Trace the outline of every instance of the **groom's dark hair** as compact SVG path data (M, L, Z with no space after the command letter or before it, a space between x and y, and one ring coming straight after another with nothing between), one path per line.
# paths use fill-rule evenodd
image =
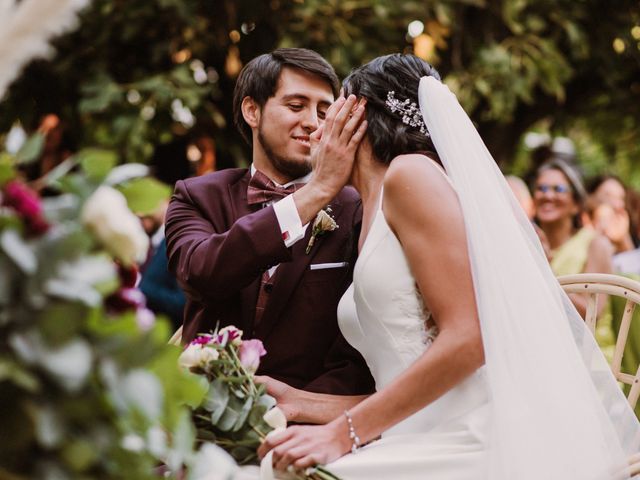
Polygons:
M334 96L337 96L339 88L339 80L332 66L315 51L301 48L279 48L270 53L258 56L247 63L240 73L235 86L233 102L234 123L247 142L252 145L252 133L251 129L244 119L241 108L243 99L249 96L262 108L267 100L275 94L279 78L284 67L297 69L317 77L326 82L332 89Z
M420 77L431 76L440 80L440 76L436 69L424 60L409 54L392 54L376 58L367 64L353 70L343 83L345 97L351 94L366 98L367 137L372 147L375 158L384 164L388 164L398 155L418 152L426 154L432 158L439 161L436 150L430 138L421 132L420 128L403 123L401 113L392 112L386 104L388 92L393 92L396 99L402 102L408 100L418 106L417 96Z

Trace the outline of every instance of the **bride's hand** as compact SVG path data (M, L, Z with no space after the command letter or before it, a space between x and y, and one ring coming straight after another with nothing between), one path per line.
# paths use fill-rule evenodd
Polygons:
M346 422L339 422L335 421L321 426L292 426L283 431L269 434L258 450L258 454L262 459L269 451L273 450L273 464L275 469L285 471L291 465L296 471L320 464L327 464L339 458L350 450L350 441Z

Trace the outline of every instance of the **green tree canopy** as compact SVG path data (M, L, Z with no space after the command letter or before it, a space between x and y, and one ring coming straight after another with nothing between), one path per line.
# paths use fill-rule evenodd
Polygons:
M232 1L206 2L202 0L95 0L83 15L78 29L55 40L56 54L52 59L32 62L13 85L0 106L0 131L7 131L16 119L33 129L42 113L55 112L64 120L78 146L91 145L118 149L124 161L149 160L160 145L184 145L205 134L215 139L219 167L247 163L248 151L230 121L232 92L239 68L251 58L280 46L301 46L315 49L332 62L340 75L376 56L399 51L420 53L433 62L471 115L496 159L506 169L512 171L522 134L533 127L575 138L589 171L609 169L640 185L640 172L632 179L632 168L640 153L640 4L634 0L619 0L613 4L606 0L360 0ZM407 34L407 25L416 19L424 24L424 34L414 39Z

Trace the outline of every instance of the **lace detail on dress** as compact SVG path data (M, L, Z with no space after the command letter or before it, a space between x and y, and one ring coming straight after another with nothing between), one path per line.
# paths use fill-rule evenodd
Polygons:
M423 351L433 342L438 333L438 329L436 325L427 326L431 317L431 313L427 308L416 284L409 290L396 291L392 296L392 302L397 306L398 310L404 314L407 319L415 319L415 322L407 322L399 339L400 343L400 348L418 353L416 349ZM419 345L415 340L419 338L420 340Z

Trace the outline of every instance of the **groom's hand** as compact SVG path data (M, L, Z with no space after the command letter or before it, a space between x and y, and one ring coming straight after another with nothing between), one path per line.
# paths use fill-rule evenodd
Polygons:
M364 119L365 109L365 101L358 102L354 95L350 95L347 99L341 97L328 109L325 123L310 136L311 148L311 160L313 167L313 177L304 187L295 192L293 196L301 222L304 225L313 219L319 210L325 206L333 199L349 180L352 171L357 149L365 135L367 123Z
M255 376L254 378L257 383L265 385L267 394L268 394L275 398L277 405L283 412L288 422L297 421L298 406L296 400L298 390L282 382L267 376Z

